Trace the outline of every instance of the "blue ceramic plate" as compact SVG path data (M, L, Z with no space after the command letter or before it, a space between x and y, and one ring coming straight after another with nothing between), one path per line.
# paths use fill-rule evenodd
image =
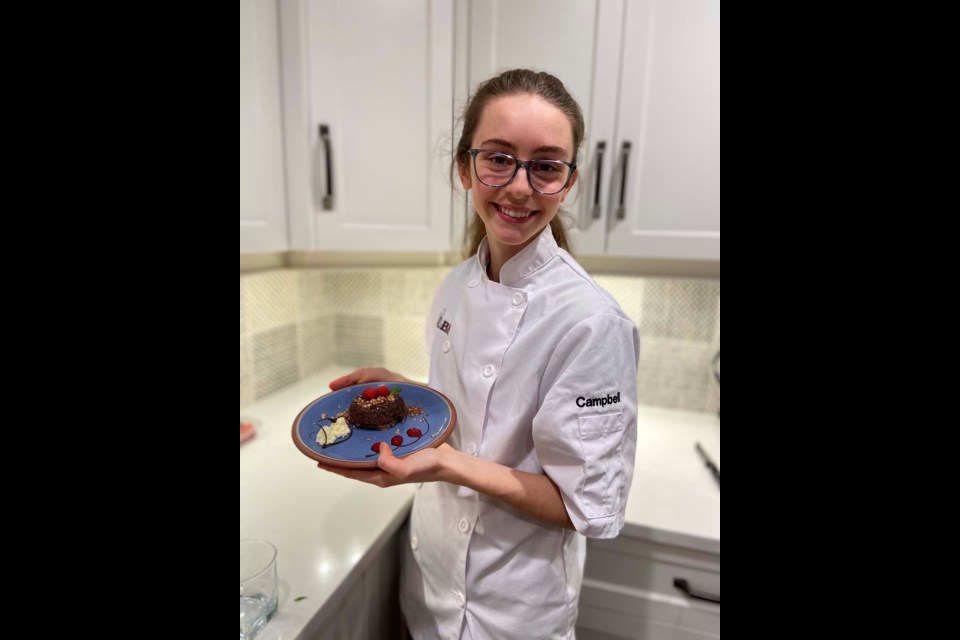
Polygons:
M378 455L373 448L378 444L384 443L391 448L396 456L402 458L423 449L440 446L450 436L456 425L456 410L450 401L442 394L428 387L416 384L371 382L342 389L319 398L303 409L294 422L292 432L294 443L301 452L312 459L330 466L349 468L376 468ZM349 424L351 435L326 446L318 442L318 435L322 427L331 425L338 415L346 412L354 398L360 395L365 388L382 386L394 389L399 388L401 395L408 407L416 407L421 413L417 416L409 416L395 426L383 431L363 430Z

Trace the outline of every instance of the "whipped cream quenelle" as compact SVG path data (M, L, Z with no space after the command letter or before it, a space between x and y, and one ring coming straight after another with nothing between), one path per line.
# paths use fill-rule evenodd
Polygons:
M336 421L329 426L322 427L318 433L316 440L318 444L326 446L332 444L340 439L348 437L351 433L348 425L344 417L339 417Z

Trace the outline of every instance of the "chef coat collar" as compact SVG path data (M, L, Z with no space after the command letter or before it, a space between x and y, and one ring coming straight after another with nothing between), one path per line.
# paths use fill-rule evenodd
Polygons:
M551 226L548 224L536 239L512 258L505 263L500 274L500 284L510 287L533 274L549 262L558 252L559 248L553 235ZM490 253L486 236L481 242L477 254L477 260L481 271L487 278Z

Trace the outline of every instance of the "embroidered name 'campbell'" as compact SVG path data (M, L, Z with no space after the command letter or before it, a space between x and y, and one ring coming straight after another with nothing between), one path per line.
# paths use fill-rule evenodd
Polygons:
M604 397L588 399L583 397L579 397L576 402L578 407L582 408L589 407L604 407L621 403L621 392L617 392L616 395L608 395Z

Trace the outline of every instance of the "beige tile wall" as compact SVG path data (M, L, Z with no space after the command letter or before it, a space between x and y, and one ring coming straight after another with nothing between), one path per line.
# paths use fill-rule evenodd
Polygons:
M327 366L384 366L426 379L430 365L424 347L424 328L434 293L450 269L441 267L396 269L319 269L279 270L240 277L240 409ZM720 407L720 392L709 367L720 346L720 282L715 280L691 280L599 275L595 279L616 298L641 329L642 347L639 381L640 400L644 404L715 413Z
M642 404L697 411L717 412L720 408L720 392L712 374L711 365L714 356L720 348L720 282L713 280L615 277L596 276L597 282L611 293L639 327L642 340L638 392Z

